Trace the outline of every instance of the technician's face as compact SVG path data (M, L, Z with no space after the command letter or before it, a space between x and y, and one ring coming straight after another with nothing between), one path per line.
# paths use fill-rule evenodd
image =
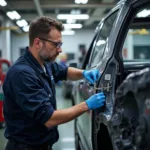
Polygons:
M44 61L51 62L55 61L56 57L60 54L59 53L63 52L62 51L61 47L62 43L62 38L61 31L60 33L57 29L53 28L49 34L49 38L48 39L42 38L38 38L42 41L42 45L39 51L39 55L42 60Z

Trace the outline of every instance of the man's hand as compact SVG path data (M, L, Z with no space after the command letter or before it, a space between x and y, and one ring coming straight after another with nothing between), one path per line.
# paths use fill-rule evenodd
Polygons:
M95 82L99 79L100 75L99 71L96 69L92 69L94 70L84 70L82 73L86 80L88 80L91 84L95 84L93 83Z
M74 119L79 116L85 112L89 110L91 110L104 106L105 102L105 97L103 93L102 92L97 94L96 94L92 96L87 100L86 101L79 104L78 104L66 109L62 109L56 110L54 112L47 122L46 121L45 126L49 128L60 124L65 123Z
M96 94L92 96L87 100L85 101L89 109L90 110L91 110L104 106L105 100L105 96L103 92Z

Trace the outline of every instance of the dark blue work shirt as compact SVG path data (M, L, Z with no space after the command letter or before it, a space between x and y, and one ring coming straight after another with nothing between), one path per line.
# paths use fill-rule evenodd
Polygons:
M9 70L7 74L3 85L4 97L4 115L6 122L5 138L10 139L20 142L31 145L37 145L45 143L49 143L51 145L58 140L58 133L57 126L48 128L44 125L49 119L53 113L56 109L55 88L55 83L61 80L66 80L67 76L67 72L68 68L65 66L58 65L57 63L45 63L44 65L46 69L46 74L43 69L29 51L27 48L25 54L19 58Z

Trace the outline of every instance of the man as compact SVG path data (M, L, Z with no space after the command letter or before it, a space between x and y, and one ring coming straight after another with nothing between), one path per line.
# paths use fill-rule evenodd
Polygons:
M6 127L5 136L8 140L5 150L50 150L53 144L58 140L58 136L57 125L70 121L89 110L95 109L104 105L105 97L103 93L96 94L91 97L83 102L75 106L66 109L58 110L56 109L55 88L55 83L60 80L64 80L68 79L73 80L78 80L84 77L92 83L93 83L100 77L98 70L83 70L72 68L62 65L58 65L55 61L56 58L62 51L61 47L62 43L62 37L61 32L63 29L62 23L56 21L56 20L46 17L41 17L31 22L29 30L29 46L26 50L24 55L17 60L14 64L9 70L6 76L3 87L4 95L4 115L6 122Z

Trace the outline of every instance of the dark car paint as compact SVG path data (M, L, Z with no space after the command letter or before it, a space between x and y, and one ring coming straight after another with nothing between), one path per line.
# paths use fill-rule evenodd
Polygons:
M73 85L74 87L75 81L67 80L66 81L62 81L62 93L64 98L71 99L72 95ZM69 67L79 68L78 61L76 60L70 60L68 61L67 61L66 65Z
M102 27L102 25L105 21L110 15L118 10L118 14L117 18L110 35L109 36L105 50L108 49L108 51L103 58L94 68L97 68L102 74L100 79L97 83L97 88L105 87L109 84L108 89L103 91L106 95L106 107L93 111L89 111L84 114L76 119L77 128L78 132L81 142L80 142L84 150L92 149L97 150L97 146L96 145L98 141L96 141L94 133L99 129L101 123L105 125L108 129L107 129L111 135L111 131L108 126L108 122L110 121L112 114L113 105L115 100L115 96L116 87L114 83L116 83L118 79L120 84L123 81L124 77L119 75L124 73L123 63L124 62L120 59L119 54L122 49L121 48L123 45L124 40L127 33L130 22L134 13L132 11L135 6L137 7L143 4L150 2L149 0L123 0L118 3L118 5L113 9L112 9L110 13L101 21L96 30L95 35L88 52L85 60L83 64L82 69L91 69L90 64L86 66L86 65L89 60L90 63L92 53L91 52L96 43L95 38L96 40L98 33L99 35ZM94 94L94 89L87 81L83 80L77 82L74 88L73 95L73 99L75 103L76 104L81 103L80 102L85 100ZM138 64L131 63L131 65L127 65L124 66L131 68L129 67L132 66L131 70L132 69L139 68ZM141 64L140 69L147 67L150 64ZM106 75L112 76L110 80L106 80ZM118 40L121 38L123 40ZM95 91L98 92L100 91Z

